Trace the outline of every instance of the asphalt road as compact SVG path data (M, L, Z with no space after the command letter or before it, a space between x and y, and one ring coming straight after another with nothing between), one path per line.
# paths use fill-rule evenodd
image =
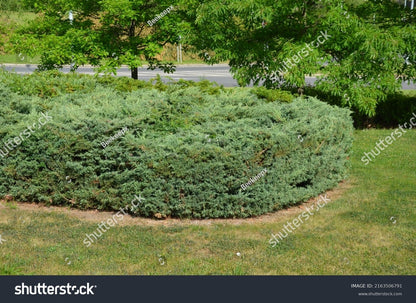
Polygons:
M237 81L232 78L229 66L221 64L211 66L194 64L196 65L185 65L177 66L175 74L166 74L162 71L157 69L152 71L147 69L146 67L139 68L139 79L144 80L148 80L155 77L159 73L162 78L169 77L175 80L183 79L188 80L199 81L204 79L217 82L217 83L226 87L233 87L238 86ZM24 64L3 64L4 68L9 71L13 71L20 74L26 74L31 73L36 69L36 65ZM94 74L94 71L91 67L86 66L78 68L77 72L83 74ZM127 67L118 68L117 76L126 76L130 77L130 71ZM403 89L416 89L416 82L409 85L406 83L401 84ZM316 77L306 77L306 84L312 84L316 81ZM69 72L70 68L65 66L62 70L64 72Z

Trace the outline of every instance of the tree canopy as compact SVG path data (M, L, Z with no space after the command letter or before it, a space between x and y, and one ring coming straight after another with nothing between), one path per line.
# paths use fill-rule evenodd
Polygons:
M227 61L240 85L259 84L271 88L281 87L303 91L306 75L318 75L316 89L337 102L369 116L374 115L378 103L401 88L402 81L416 80L416 10L411 10L396 1L388 0L279 0L146 0L23 0L40 14L38 18L28 26L19 30L12 40L16 51L32 55L41 54L41 69L57 68L65 64L72 64L73 69L85 64L97 66L100 72L115 72L120 65L125 64L131 68L133 78L137 78L137 68L146 61L150 63L150 68L160 67L169 72L174 69L173 63L162 63L155 59L166 43L177 43L180 35L185 38L184 43L193 46L208 63ZM70 10L74 17L73 21L68 20Z
M241 86L251 82L271 87L303 88L306 75L318 75L317 89L339 99L341 103L370 116L374 114L377 103L385 99L387 95L400 89L401 82L416 78L416 43L415 12L404 8L402 4L388 0L350 1L328 0L207 0L193 10L196 22L193 33L188 40L203 54L213 50L214 55L206 56L207 61L211 63L228 61L236 78Z

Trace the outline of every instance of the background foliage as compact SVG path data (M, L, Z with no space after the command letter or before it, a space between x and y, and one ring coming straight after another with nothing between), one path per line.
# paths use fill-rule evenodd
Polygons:
M31 57L41 55L39 70L46 70L55 69L69 63L74 70L81 65L90 64L96 67L100 72L115 73L117 68L123 64L128 66L132 71L132 77L138 79L137 68L147 61L151 68L163 68L166 72L170 72L174 69L171 63L162 63L156 57L160 54L167 43L175 43L179 40L180 30L188 25L181 11L182 7L180 3L162 0L155 1L131 0L114 1L106 0L24 0L38 14L36 20L27 25L20 28L13 36L11 40L15 53L24 53ZM152 26L147 25L147 21L155 18L173 4L175 9ZM69 20L69 11L72 11L73 21Z
M375 115L377 104L385 100L387 96L400 90L402 81L407 81L416 78L416 21L415 10L404 9L403 5L390 0L349 1L329 0L312 1L298 0L284 0L280 1L268 0L206 0L201 4L196 0L190 12L195 18L194 28L188 36L189 42L202 54L212 50L216 53L208 57L206 62L215 63L224 60L228 61L236 78L242 86L252 82L269 87L304 88L306 75L318 75L320 80L316 88L340 101L339 105L345 106L370 117ZM326 32L331 36L324 44L308 52L297 65L283 73L277 71L283 68L283 61L291 58L319 36L322 32Z

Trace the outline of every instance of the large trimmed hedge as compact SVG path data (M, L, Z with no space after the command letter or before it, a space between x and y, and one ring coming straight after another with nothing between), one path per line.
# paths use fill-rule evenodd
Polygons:
M121 92L88 78L89 89L43 98L28 94L18 94L5 84L0 84L0 149L8 138L14 138L46 112L53 118L4 158L0 158L0 196L11 195L15 200L61 205L70 205L83 209L117 210L129 204L136 194L144 198L134 213L141 216L154 217L188 217L197 218L248 217L274 211L305 200L333 187L346 176L349 152L352 144L352 120L348 110L330 106L313 98L297 99L290 103L260 99L249 89L221 89L210 95L197 86L170 85L163 91L147 87L130 92ZM100 142L107 141L126 126L128 131L103 148ZM246 189L240 188L265 169L267 173Z

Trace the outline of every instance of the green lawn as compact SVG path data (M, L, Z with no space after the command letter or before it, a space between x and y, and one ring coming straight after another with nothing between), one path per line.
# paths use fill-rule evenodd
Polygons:
M31 211L20 209L15 204L2 202L0 206L0 236L7 241L0 245L0 274L119 274L123 275L148 274L172 275L180 274L283 275L317 274L334 275L416 275L416 161L416 131L409 131L386 149L372 162L366 166L360 160L364 151L370 151L378 140L390 134L392 130L365 130L356 132L350 179L333 193L328 195L331 201L273 249L268 242L271 232L278 233L287 221L291 221L304 210L297 208L273 216L274 220L262 220L256 223L229 224L221 223L198 225L174 225L170 227L133 225L113 227L88 248L83 243L84 235L96 231L97 223L83 220L60 213L41 210ZM159 255L163 255L166 261L162 266L159 261Z
M4 11L0 10L0 64L5 63L14 63L31 64L35 64L39 63L39 58L28 58L21 54L19 58L18 54L10 54L8 49L4 47L9 41L11 34L15 31L17 27L27 24L31 21L35 19L36 15L30 12L26 12Z
M19 58L19 55L11 54L3 54L5 55L0 55L0 64L39 64L40 62L40 57L30 58L28 58L23 55L22 54Z

